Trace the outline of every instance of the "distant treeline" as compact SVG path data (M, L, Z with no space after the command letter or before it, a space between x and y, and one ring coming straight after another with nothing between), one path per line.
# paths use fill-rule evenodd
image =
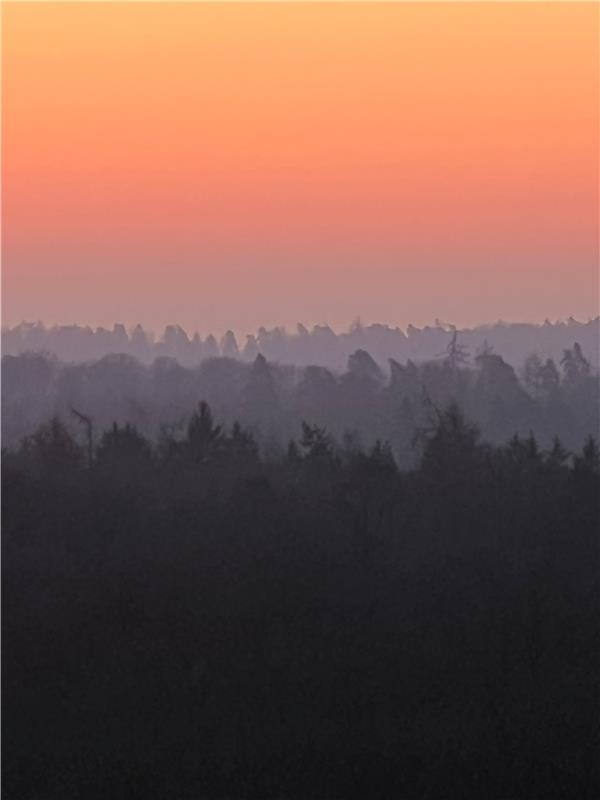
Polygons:
M483 443L455 405L432 412L431 425L420 432L420 460L414 469L400 471L385 443L362 448L351 436L337 443L326 430L307 423L284 451L261 451L252 432L239 425L223 428L202 403L180 431L166 431L153 443L129 425L110 425L91 450L78 444L59 420L51 420L3 457L3 790L6 798L162 800L424 800L596 800L600 795L598 748L598 650L600 457L593 438L571 457L557 440L546 450L532 436L514 437L496 448ZM484 395L499 374L517 398L526 398L509 367L487 354L475 374L438 364L425 367L440 379ZM365 356L357 357L339 387L353 409ZM568 361L558 398L577 397L585 378ZM93 386L111 394L115 386L103 370ZM260 361L249 375L270 374ZM229 362L216 362L213 369L230 369Z
M59 416L80 438L88 433L78 414L91 418L94 437L113 422L133 424L142 434L155 440L167 430L180 433L200 399L208 401L218 421L231 425L236 419L252 431L261 449L282 449L299 432L302 421L325 428L340 440L347 436L370 447L377 439L389 442L396 462L404 467L416 462L420 432L432 425L439 411L455 400L462 412L478 425L486 442L501 443L515 433L525 436L532 432L543 447L549 447L556 435L569 450L580 450L587 435L599 433L599 377L579 343L573 343L562 352L558 361L531 355L517 371L487 344L469 360L467 350L458 334L446 335L444 356L433 361L401 363L391 358L385 370L362 348L349 355L345 371L340 374L316 365L301 368L270 363L259 353L251 364L225 357L206 359L195 367L185 367L173 358L162 356L148 366L129 355L111 355L94 362L70 364L36 353L2 358L2 428L4 444L11 446L53 416Z
M10 355L18 355L28 351L43 351L67 362L96 360L113 353L128 354L145 363L150 363L157 357L167 356L175 358L184 366L197 366L202 360L219 356L252 362L260 352L269 361L304 366L311 364L338 370L343 370L349 356L358 349L368 350L376 361L385 363L390 357L403 362L409 359L417 362L434 359L444 352L455 327L436 320L434 325L421 328L409 325L406 330L381 324L364 325L357 321L347 332L336 334L328 325L318 325L309 330L299 323L293 335L280 328L268 330L262 328L239 343L231 330L218 341L212 334L203 339L197 333L190 336L178 325L167 326L162 337L157 338L139 325L128 331L123 324L115 324L112 330L77 325L46 327L41 323L26 323L2 330L2 353ZM558 362L564 350L577 341L593 364L599 363L600 317L581 323L571 317L565 322L547 322L542 325L497 323L458 331L460 342L473 359L484 348L491 347L514 366L520 365L534 351L543 359L551 358Z

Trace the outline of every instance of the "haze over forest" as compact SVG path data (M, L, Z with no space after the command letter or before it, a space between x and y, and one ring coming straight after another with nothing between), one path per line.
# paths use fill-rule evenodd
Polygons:
M600 350L598 141L600 137L599 3L572 2L6 2L2 4L2 793L9 800L592 800L600 798L598 701L600 669Z
M435 408L442 409L454 402L471 421L477 423L485 440L500 444L514 434L535 435L542 446L550 446L555 436L571 450L582 447L586 436L600 433L598 355L600 318L582 324L571 318L566 322L539 326L500 324L461 332L439 323L421 330L410 326L406 332L382 325L356 326L337 335L327 326L318 326L309 331L301 325L293 335L279 328L249 336L241 350L231 330L222 337L190 338L179 326L169 326L159 341L145 334L139 325L129 332L120 324L111 331L73 326L47 329L40 325L23 325L3 332L2 389L2 430L5 444L13 445L57 415L80 437L74 414L93 418L97 433L114 423L134 425L140 432L156 440L167 425L182 429L199 402L208 400L219 423L248 425L260 448L285 447L305 423L318 425L340 439L351 435L367 446L378 440L388 443L398 464L411 465L418 457L415 439Z
M353 351L341 375L319 366L296 367L270 363L259 352L251 363L218 355L187 367L164 355L146 364L123 353L74 364L31 351L2 360L3 681L3 787L12 797L91 798L282 800L418 798L596 800L600 786L597 713L598 555L600 452L598 445L599 375L576 341L557 362L531 354L518 372L487 345L469 362L458 335L447 335L444 355L432 361L390 361L385 373L365 349Z

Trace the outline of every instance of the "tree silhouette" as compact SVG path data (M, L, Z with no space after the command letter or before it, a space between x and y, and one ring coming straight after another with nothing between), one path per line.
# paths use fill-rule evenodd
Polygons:
M448 364L453 371L459 368L459 367L468 363L468 349L458 341L458 331L454 329L446 349L445 357Z
M202 401L195 412L191 416L187 425L187 439L185 443L185 451L191 462L198 464L203 463L214 457L221 448L224 440L224 434L221 426L214 423L211 410L206 402Z

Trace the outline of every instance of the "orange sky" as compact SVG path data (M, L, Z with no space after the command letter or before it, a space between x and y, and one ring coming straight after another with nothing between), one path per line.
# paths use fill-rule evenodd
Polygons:
M156 329L171 321L199 331L250 330L262 325L324 322L343 327L360 314L365 321L422 324L438 317L460 325L491 320L595 316L598 312L598 6L594 4L412 4L4 3L3 8L3 324L43 318L46 322L141 323Z

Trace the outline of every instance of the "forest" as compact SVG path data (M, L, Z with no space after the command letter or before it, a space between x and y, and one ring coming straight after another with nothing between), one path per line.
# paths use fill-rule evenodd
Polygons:
M2 475L3 571L3 786L6 798L178 798L182 800L338 800L397 797L403 800L595 800L599 795L598 732L600 452L598 446L598 378L578 343L565 350L559 364L531 356L519 373L488 348L469 364L455 336L442 359L418 364L391 362L387 374L365 350L353 353L342 375L315 366L302 370L270 364L260 353L250 365L226 358L210 359L193 370L168 359L147 366L124 354L87 364L65 364L39 353L3 358L3 424L6 428Z

